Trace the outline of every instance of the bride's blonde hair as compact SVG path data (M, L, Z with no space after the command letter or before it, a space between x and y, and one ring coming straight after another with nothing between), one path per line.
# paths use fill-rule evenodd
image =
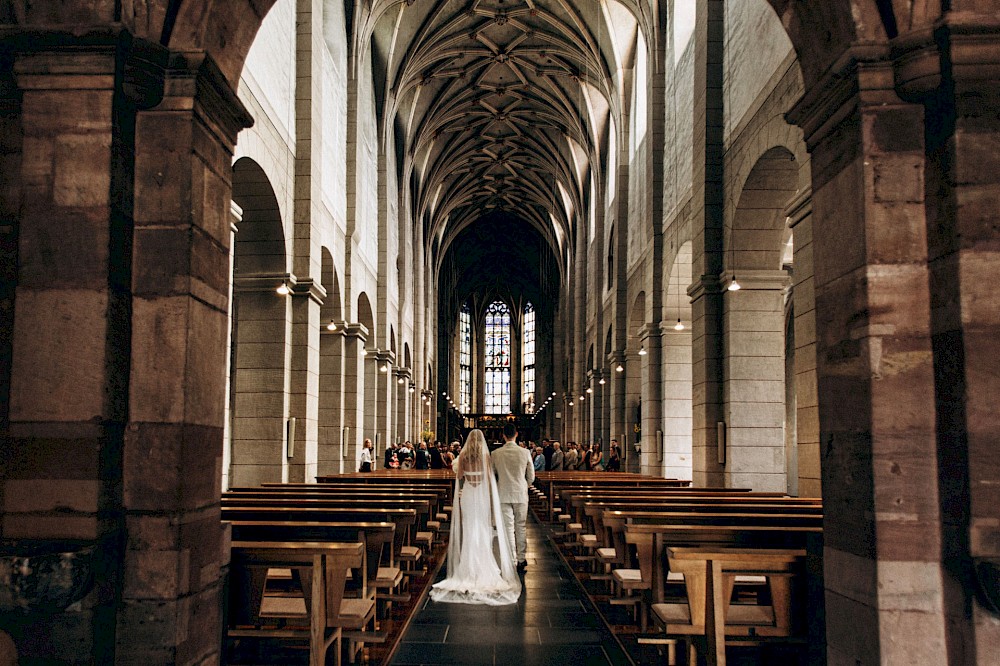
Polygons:
M459 456L459 465L461 470L479 470L483 469L482 451L486 449L485 437L480 429L473 429L469 434Z

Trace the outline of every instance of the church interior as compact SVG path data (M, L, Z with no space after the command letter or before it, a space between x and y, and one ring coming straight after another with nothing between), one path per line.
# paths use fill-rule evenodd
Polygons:
M323 663L528 663L815 664L986 665L1000 662L1000 358L995 348L1000 321L1000 6L993 0L37 0L3 0L0 17L0 665ZM426 589L442 566L455 497L451 471L392 469L393 446L460 441L475 427L495 443L511 421L526 443L548 439L620 455L620 471L540 471L530 491L530 561L520 610L483 650L460 650L427 626L444 612L426 605ZM296 636L292 652L255 653L244 663L235 647L268 630L267 640ZM501 648L527 617L545 617L515 658ZM374 472L358 472L369 439ZM264 605L283 619L260 628Z

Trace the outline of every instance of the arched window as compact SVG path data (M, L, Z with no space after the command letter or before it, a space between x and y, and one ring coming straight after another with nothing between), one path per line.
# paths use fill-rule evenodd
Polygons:
M535 310L530 301L525 307L523 320L522 355L523 379L523 399L526 413L534 413L535 375Z
M459 383L460 391L460 401L459 410L464 413L469 413L471 404L471 352L472 348L471 339L471 312L468 304L464 304L460 313L459 329L460 347L459 361L460 373Z
M493 414L509 413L511 407L510 388L510 379L511 375L510 364L511 347L510 328L511 320L509 308L502 301L494 301L487 310L485 324L485 412Z

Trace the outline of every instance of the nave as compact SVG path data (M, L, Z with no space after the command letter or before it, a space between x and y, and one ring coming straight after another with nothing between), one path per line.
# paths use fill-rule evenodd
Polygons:
M454 476L448 470L395 471L322 477L319 484L277 484L231 490L222 497L224 526L232 535L225 655L227 664L334 663L402 664L646 664L707 666L815 663L822 646L822 501L740 489L697 488L687 481L616 472L539 472L530 493L528 566L518 603L504 606L435 603L426 594L432 581L445 579Z

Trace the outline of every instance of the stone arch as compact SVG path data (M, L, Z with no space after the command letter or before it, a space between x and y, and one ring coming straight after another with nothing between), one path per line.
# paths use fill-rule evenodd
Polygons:
M743 183L732 218L725 261L734 282L738 281L743 289L725 292L723 301L725 346L723 386L727 454L726 485L765 491L787 492L786 466L785 305L789 279L788 273L782 270L787 211L800 189L800 166L794 154L785 146L774 146L765 151L754 164Z
M321 308L321 319L325 324L331 321L336 321L339 325L343 318L342 296L338 272L334 263L332 254L328 248L324 247L321 250L321 275L322 285L327 293Z
M250 158L241 158L233 165L233 201L243 212L234 238L230 405L231 457L229 475L232 484L242 486L287 480L286 436L288 372L288 341L290 322L290 304L286 294L277 293L278 286L288 285L287 262L283 225L277 200L269 180L259 165Z
M728 270L738 273L749 270L779 271L782 266L782 243L786 226L784 213L799 189L799 167L797 157L784 146L777 146L768 150L758 159L744 181L733 215L727 243L726 262Z
M374 334L375 326L375 322L371 305L366 293L362 292L358 297L357 302L357 322L365 326L370 341Z

